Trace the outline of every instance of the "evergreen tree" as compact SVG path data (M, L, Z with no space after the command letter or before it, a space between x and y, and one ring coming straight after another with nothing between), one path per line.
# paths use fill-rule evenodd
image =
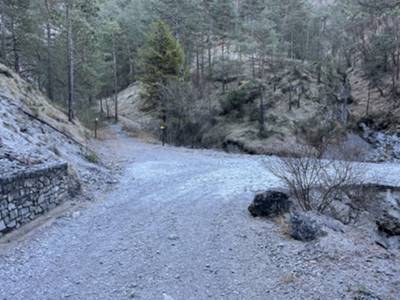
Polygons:
M145 97L149 108L164 109L166 103L163 103L162 90L168 83L170 81L179 80L184 78L184 53L182 48L173 35L168 25L162 21L156 21L151 26L145 47L141 51L141 55L142 81L145 87L146 92Z

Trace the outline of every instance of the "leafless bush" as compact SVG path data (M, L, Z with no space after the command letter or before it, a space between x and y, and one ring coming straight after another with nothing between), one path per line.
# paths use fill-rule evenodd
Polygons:
M301 153L301 157L292 157L278 158L267 165L267 167L271 173L283 181L302 209L307 211L311 210L315 210L323 213L330 205L333 201L342 195L349 189L362 184L362 165L341 157L341 159L319 159L321 153L314 148L308 145L301 145L297 152Z

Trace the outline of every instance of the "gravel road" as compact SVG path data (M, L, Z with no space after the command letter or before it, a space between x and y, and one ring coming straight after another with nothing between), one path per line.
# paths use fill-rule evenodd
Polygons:
M281 227L273 222L250 218L247 207L256 191L279 186L279 182L265 171L262 158L243 155L232 155L206 150L192 150L143 144L119 132L115 137L98 145L99 151L113 160L123 171L119 182L112 192L99 196L99 199L77 213L58 218L51 226L37 230L24 239L0 249L0 299L148 299L152 300L229 299L352 299L352 292L365 288L386 299L396 299L396 294L400 289L399 261L380 247L365 243L355 234L345 238L332 235L315 244L305 244L288 239L281 231ZM389 181L397 181L400 167L389 164L386 168L372 167L371 176L384 176Z

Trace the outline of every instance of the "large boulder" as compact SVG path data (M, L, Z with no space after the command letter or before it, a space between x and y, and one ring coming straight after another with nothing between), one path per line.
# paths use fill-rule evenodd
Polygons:
M291 204L290 200L288 195L282 192L270 190L256 195L253 201L250 205L248 209L253 217L277 217L289 212Z
M296 240L307 242L312 241L320 237L325 235L325 233L317 223L308 216L303 214L295 213L290 216L290 236Z

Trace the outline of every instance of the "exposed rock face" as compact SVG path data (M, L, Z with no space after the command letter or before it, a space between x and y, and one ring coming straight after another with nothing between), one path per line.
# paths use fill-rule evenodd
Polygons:
M309 217L305 215L295 213L291 215L290 222L290 236L295 239L301 241L307 242L312 241L325 234L317 223Z
M399 189L382 186L375 186L370 188L363 202L364 210L368 213L368 217L372 224L376 224L379 232L384 234L384 237L389 237L400 236L400 193Z
M349 224L352 220L352 208L350 204L343 201L334 200L330 205L327 210L327 214L337 220L338 220L344 224Z
M381 131L376 131L370 128L364 123L360 123L359 126L363 133L363 137L366 141L372 145L374 145L374 149L369 153L367 160L377 162L384 162L391 161L398 162L400 159L400 137L398 134L388 133Z
M388 209L390 210L386 210L379 220L378 219L377 223L379 230L385 233L390 236L395 236L400 235L400 210L392 209Z
M270 190L263 193L257 194L248 209L254 218L258 216L263 217L277 217L289 212L291 204L288 195L282 192Z

